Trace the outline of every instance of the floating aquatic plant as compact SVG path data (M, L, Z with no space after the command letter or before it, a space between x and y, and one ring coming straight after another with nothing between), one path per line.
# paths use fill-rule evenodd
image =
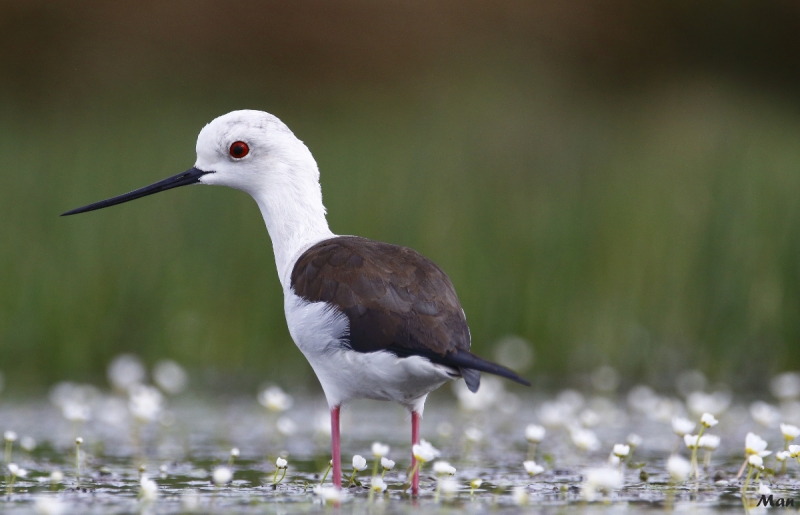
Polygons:
M13 451L13 445L17 438L17 434L13 431L7 429L4 433L5 450L4 455L4 463L6 464L10 463L13 457L12 453Z
M352 486L356 481L356 475L367 468L367 464L366 459L359 455L354 455L352 461L353 472L348 482L348 486Z
M77 485L80 486L81 476L81 446L83 443L83 437L76 437L75 442L75 461L76 477Z
M7 468L10 479L7 480L6 496L10 496L13 491L15 481L18 477L23 478L27 476L27 470L20 467L14 463L8 463Z
M89 408L92 414L85 422L83 437L92 444L92 455L86 454L87 444L78 439L60 440L16 417L14 409L3 413L22 435L4 439L15 467L5 466L5 503L25 503L45 514L46 499L55 499L65 512L79 512L73 501L88 492L105 502L118 491L131 493L138 498L141 512L258 512L257 506L269 499L285 505L313 501L331 504L373 502L377 504L401 502L406 497L391 485L397 466L389 454L407 449L405 432L388 426L385 442L365 442L354 437L347 444L364 446L368 452L353 456L353 469L343 478L364 488L352 488L349 495L331 486L327 479L332 467L327 443L315 439L315 408L300 404L291 416L298 421L310 413L307 423L279 432L286 437L270 442L267 451L280 455L273 469L261 460L239 461L246 451L250 457L264 452L263 433L253 429L263 418L263 409L251 398L252 412L235 411L243 424L233 425L208 408L201 418L184 407L175 407L172 426L162 423L165 406L148 428L128 410L131 393L140 390L146 377L129 384L125 393L111 395L85 385L62 385L52 391L55 408L44 408L60 420L66 397ZM559 505L598 500L613 506L619 501L651 499L677 509L692 502L696 491L726 507L734 471L726 466L733 450L719 445L744 424L756 424L732 408L719 425L717 414L707 411L693 421L680 416L688 408L679 401L645 391L626 405L607 398L584 398L569 390L548 401L562 424L551 430L537 424L514 426L515 414L492 407L446 414L446 421L438 422L439 409L424 429L442 442L443 453L425 440L413 448L417 465L401 475L402 481L429 468L421 483L419 509L456 498L463 491L480 511L494 502L498 504L546 502ZM784 423L745 437L746 460L739 488L746 505L755 503L754 496L780 495L792 486L793 477L782 477L772 471L793 466L790 460L800 460L799 444L792 403L784 408ZM479 428L485 449L476 449L470 461L458 466L459 446L453 435L476 442L470 430ZM678 433L691 429L680 437L688 451L678 449L670 456L658 446L671 431ZM75 481L63 492L64 474L54 465L69 461L69 450L75 452ZM767 439L785 442L773 463L767 463ZM525 408L522 399L517 399L521 417L541 416L540 404ZM142 426L140 446L130 447L131 427ZM292 459L293 473L290 477L284 451L308 455ZM723 452L714 463L719 473L697 474L700 466L710 471L711 457ZM121 403L124 416L107 416L104 411ZM269 467L266 486L282 484L280 489L266 488L257 479ZM694 408L712 405L711 401L697 397ZM325 473L315 474L323 457L328 465ZM624 478L632 468L639 470L637 479ZM239 447L221 447L223 441L235 441ZM457 479L455 467L462 473L473 479ZM680 488L690 478L693 489ZM140 464L157 469L153 476ZM650 413L643 406L647 399L652 403ZM641 463L631 462L635 451ZM192 418L204 422L192 427ZM509 399L510 392L503 392L500 398ZM129 447L132 456L119 452ZM192 432L192 439L185 438L183 432Z
M442 490L442 481L449 476L454 476L456 473L456 469L448 462L439 460L433 464L433 471L437 478L437 485L435 493L435 501L438 502L441 490Z
M285 458L278 457L275 464L276 468L273 478L272 484L274 486L280 483L285 478L288 467L288 462ZM279 471L281 474L280 478L278 478Z
M544 439L546 434L546 430L543 426L536 424L529 424L525 430L525 438L529 444L528 453L528 459L532 460L536 458L536 450L539 444L541 444Z

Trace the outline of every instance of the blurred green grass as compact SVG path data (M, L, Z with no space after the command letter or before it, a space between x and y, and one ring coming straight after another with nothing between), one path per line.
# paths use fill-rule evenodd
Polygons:
M128 350L151 362L168 356L198 371L227 375L244 386L269 378L314 384L312 372L289 339L268 236L254 202L239 191L202 187L185 188L103 211L62 219L59 212L134 189L192 166L197 131L215 116L236 108L264 109L280 116L309 146L321 166L323 193L333 231L340 234L355 234L413 247L439 263L451 276L466 311L477 352L491 357L494 340L515 333L531 341L537 358L529 377L552 382L610 363L627 378L663 382L683 368L704 368L712 377L744 388L759 384L768 372L798 367L800 212L800 115L791 105L709 80L678 81L623 95L584 92L532 72L464 74L431 73L408 88L347 87L311 99L286 89L243 87L228 95L179 95L172 90L99 96L71 107L6 108L0 114L0 269L0 366L11 388L34 388L62 378L99 380L110 357Z

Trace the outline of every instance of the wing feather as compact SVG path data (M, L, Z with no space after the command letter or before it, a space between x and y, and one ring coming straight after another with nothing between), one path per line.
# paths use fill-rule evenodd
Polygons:
M310 302L326 302L339 308L349 319L349 347L358 352L389 351L403 357L415 355L426 357L433 362L459 369L472 389L477 389L479 382L479 370L503 376L523 384L530 384L510 370L470 354L470 335L465 316L453 286L447 275L434 263L412 249L357 237L333 237L313 246L296 261L291 277L294 293Z
M391 345L437 353L443 355L456 349L470 349L468 326L453 286L446 274L432 262L412 249L355 237L337 237L317 244L302 255L295 265L292 275L292 284L296 294L311 302L323 301L339 307L350 319L350 346L356 351L369 352L387 348Z

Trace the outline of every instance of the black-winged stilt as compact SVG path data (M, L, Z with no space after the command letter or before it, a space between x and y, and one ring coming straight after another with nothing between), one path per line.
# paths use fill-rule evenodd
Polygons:
M481 371L499 375L523 384L530 384L512 371L470 353L470 335L465 315L449 277L435 264L412 249L352 236L336 236L329 228L323 207L318 167L308 148L276 117L258 110L233 111L212 121L201 130L196 145L197 161L191 169L138 190L66 212L62 216L97 210L181 186L193 184L224 185L245 191L255 199L262 213L273 244L278 274L284 293L285 314L290 334L313 368L324 391L331 411L333 483L341 488L339 413L342 404L356 397L396 401L410 410L412 423L412 445L419 443L419 424L427 394L449 380L463 377L471 391L478 391ZM412 479L412 493L418 493L419 472Z

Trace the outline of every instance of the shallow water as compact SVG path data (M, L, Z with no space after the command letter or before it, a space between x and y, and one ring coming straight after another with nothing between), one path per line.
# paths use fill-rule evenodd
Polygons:
M689 453L667 423L630 408L625 398L584 398L582 410L591 407L595 417L585 417L601 441L597 451L579 452L563 427L548 427L547 437L533 454L546 471L530 478L521 465L530 451L524 436L525 425L542 420L545 399L505 395L481 410L466 411L447 395L438 395L427 406L422 433L457 470L458 493L436 496L436 483L430 463L423 470L420 497L413 499L402 491L409 460L409 417L396 405L367 401L356 403L342 412L344 475L350 476L352 455L364 455L370 466L358 476L368 485L373 462L370 449L373 440L388 443L397 466L385 475L389 491L370 501L367 488L351 486L339 511L364 513L457 512L594 512L611 513L646 510L742 511L741 482L734 477L743 459L745 433L752 430L764 437L775 451L783 447L779 429L757 426L745 407L735 404L718 416L720 424L709 431L722 437L722 443L699 479L671 485L665 467L666 459L675 449L688 459ZM313 493L329 460L326 405L321 398L296 399L293 407L281 414L269 413L252 398L218 399L181 398L173 400L160 421L145 425L105 416L97 408L91 420L82 424L69 423L47 399L0 403L0 429L12 429L20 436L32 436L38 443L33 452L24 452L16 441L11 460L29 471L27 477L16 479L12 493L1 498L0 512L13 514L47 510L46 499L54 499L62 513L314 513L338 510L324 503ZM585 480L587 469L606 466L613 443L623 443L630 432L644 438L624 469L624 485L587 500ZM797 462L789 463L787 475L769 474L776 461L767 456L762 482L772 488L774 497L800 499ZM215 466L228 464L231 447L238 447L242 453L232 466L233 482L217 488L210 479ZM158 485L158 498L151 502L140 499L140 466ZM285 478L276 486L272 486L277 456L285 456L290 464ZM76 475L74 438L83 437L80 481ZM47 480L55 468L64 472L64 482L52 486ZM529 502L520 505L514 487L523 487ZM464 433L468 429L481 431L479 441L468 441ZM480 477L484 483L471 494L469 482ZM280 433L275 427L281 417L288 436ZM294 431L287 431L286 418L294 422Z

